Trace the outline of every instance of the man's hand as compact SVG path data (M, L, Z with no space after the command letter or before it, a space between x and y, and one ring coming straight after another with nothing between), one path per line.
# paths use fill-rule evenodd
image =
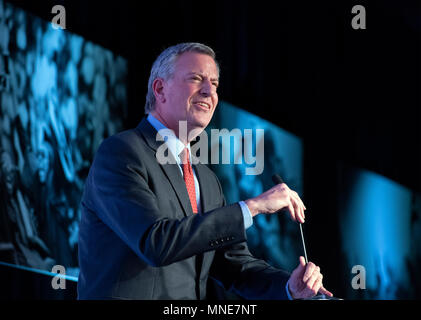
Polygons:
M314 296L319 293L332 297L333 295L332 293L323 287L322 281L323 277L320 272L320 268L310 261L306 266L305 262L304 257L300 256L299 260L299 264L297 268L293 271L289 280L288 287L292 298L296 299L309 298Z
M297 193L289 188L284 182L275 186L265 192L254 198L245 201L253 217L258 214L261 213L269 214L274 213L282 209L288 209L292 220L304 223L305 216L304 212L306 209L302 201Z

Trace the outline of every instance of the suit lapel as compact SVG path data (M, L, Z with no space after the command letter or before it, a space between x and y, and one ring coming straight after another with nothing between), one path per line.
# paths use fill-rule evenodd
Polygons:
M204 175L203 166L203 164L199 163L192 165L195 171L197 179L198 179L200 190L200 199L202 212L206 212L208 210L209 204L208 202L210 198L209 196L209 192L210 192L209 188L203 188L203 187L206 183Z
M200 188L200 195L202 210L202 212L206 212L210 209L209 204L209 199L211 199L209 192L210 192L210 188L203 188L206 184L206 180L205 176L206 176L204 165L200 163L192 166L194 167L199 184ZM208 251L200 255L197 264L197 269L200 274L200 278L202 279L206 277L206 275L209 271L210 266L212 263L215 251Z
M179 200L184 212L185 216L192 215L193 213L185 183L182 176L178 164L159 164L162 169L167 177L175 192ZM157 149L165 142L156 139L157 131L149 122L146 118L143 118L139 125L137 126L136 131L142 135L149 146L154 150L155 154ZM170 153L169 155L171 158L172 156Z
M179 166L176 164L159 164L165 173L171 184L183 208L184 212L186 216L192 215L193 213L185 183L180 172Z
M197 181L199 182L200 194L200 204L202 211L202 212L206 212L207 206L208 205L207 200L210 197L207 197L206 190L207 192L206 187L204 191L203 189L203 185L204 181L202 181L203 175L202 166L199 162L198 164L192 164L193 169L196 174Z

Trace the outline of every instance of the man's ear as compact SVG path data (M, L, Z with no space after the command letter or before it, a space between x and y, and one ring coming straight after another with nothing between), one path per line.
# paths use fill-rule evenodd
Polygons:
M152 87L156 100L162 103L166 102L165 101L164 88L164 80L161 78L156 78L153 82Z

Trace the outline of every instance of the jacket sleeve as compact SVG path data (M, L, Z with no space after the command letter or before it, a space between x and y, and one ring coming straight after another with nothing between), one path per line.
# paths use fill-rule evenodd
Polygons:
M98 150L86 182L82 203L90 213L94 214L123 240L139 257L152 266L164 266L190 257L194 255L244 241L245 237L244 225L241 209L238 204L223 207L207 212L178 219L169 219L170 214L159 210L156 197L148 185L148 172L137 150L127 140L114 136L104 140ZM229 239L229 241L214 243L217 238Z
M228 248L217 249L210 273L210 277L214 279L227 290L231 290L245 299L258 300L262 299L265 300L287 300L286 285L290 275L285 271L275 268L271 266L263 260L253 257L248 248L246 242L243 242L238 244L232 245Z

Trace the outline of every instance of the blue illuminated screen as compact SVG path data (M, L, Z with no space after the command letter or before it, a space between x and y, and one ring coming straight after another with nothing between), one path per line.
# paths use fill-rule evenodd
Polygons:
M125 59L66 30L54 29L50 23L0 1L0 102L0 155L1 159L0 220L0 263L38 270L51 271L53 265L66 266L66 274L77 277L78 271L77 253L79 205L85 178L97 147L104 138L122 129L126 113L126 91L127 63Z
M345 263L345 268L342 273L346 275L347 299L409 299L417 296L420 285L418 272L421 253L420 235L421 236L420 196L408 188L397 183L385 177L370 171L347 167L341 174L339 206L340 210L339 214L340 228L343 246L342 252ZM354 266L362 266L365 270L364 280L355 278L357 286L353 287L352 280L356 276L361 277L361 272L356 269L353 274L351 271Z

